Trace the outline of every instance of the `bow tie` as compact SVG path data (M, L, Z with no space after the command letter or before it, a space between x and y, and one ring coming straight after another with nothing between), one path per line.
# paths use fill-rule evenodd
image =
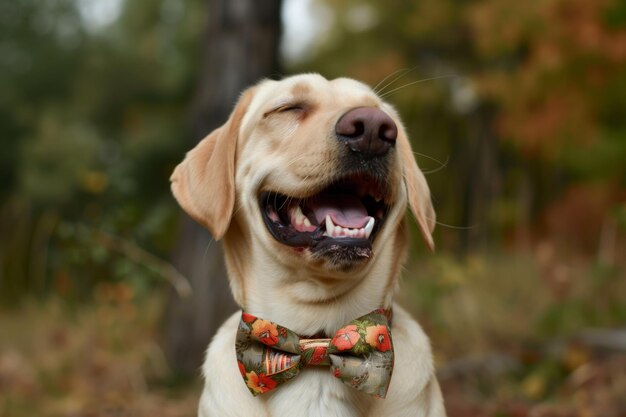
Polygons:
M352 387L369 394L384 398L390 381L394 362L394 357L389 325L390 310L379 309L354 320L337 331L333 337L316 339L302 338L289 329L274 323L243 312L236 337L236 348L239 370L250 392L255 396L275 389L278 385L295 377L304 366L313 365L330 366L331 374Z

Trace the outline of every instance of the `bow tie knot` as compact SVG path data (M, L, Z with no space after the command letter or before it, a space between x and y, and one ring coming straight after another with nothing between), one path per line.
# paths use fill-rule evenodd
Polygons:
M303 366L312 365L331 365L328 349L329 351L331 339L329 337L324 339L301 339L299 343L302 361Z
M393 352L387 315L391 312L379 309L352 321L347 325L338 330L332 338L301 338L294 332L282 326L243 312L237 334L236 349L239 369L251 393L257 395L273 390L276 386L293 378L306 366L330 366L331 373L345 383L359 390L380 397L385 397L393 368Z

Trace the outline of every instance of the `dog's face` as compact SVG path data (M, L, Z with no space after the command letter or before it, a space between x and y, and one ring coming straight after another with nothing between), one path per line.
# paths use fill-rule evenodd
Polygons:
M258 247L282 263L336 276L351 275L371 262L380 248L399 232L407 203L416 218L427 245L432 248L431 232L434 226L434 214L426 181L416 164L406 134L394 109L383 101L366 85L350 79L327 80L318 75L307 74L276 81L265 81L244 92L228 122L203 140L176 169L172 177L172 189L181 206L193 217L208 228L215 238L237 241L241 249L250 251L250 256Z

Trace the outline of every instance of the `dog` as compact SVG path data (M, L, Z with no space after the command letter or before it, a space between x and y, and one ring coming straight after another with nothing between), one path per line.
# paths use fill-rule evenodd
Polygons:
M251 317L258 317L304 336L316 335L329 338L350 321L378 308L392 312L391 331L395 364L385 399L374 397L345 384L322 366L305 366L294 379L261 396L251 395L245 381L246 374L235 353L235 344L243 317L239 311L221 326L208 348L203 368L205 383L199 406L200 417L219 416L284 416L355 417L378 416L445 417L444 403L436 377L428 338L414 319L393 301L407 249L406 207L410 207L427 248L433 249L434 212L427 183L414 158L410 144L397 112L365 84L349 78L329 80L318 74L302 74L279 80L265 80L244 91L226 123L205 137L174 170L170 186L177 202L193 219L205 226L216 240L222 239L231 290L238 305ZM256 380L258 390L268 389Z

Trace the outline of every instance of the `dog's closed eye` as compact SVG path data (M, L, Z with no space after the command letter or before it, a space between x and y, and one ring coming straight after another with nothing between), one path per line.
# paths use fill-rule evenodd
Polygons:
M295 102L293 103L286 103L272 109L268 111L263 114L263 118L266 118L274 114L286 113L288 112L301 113L305 111L308 107L307 103L299 102Z

